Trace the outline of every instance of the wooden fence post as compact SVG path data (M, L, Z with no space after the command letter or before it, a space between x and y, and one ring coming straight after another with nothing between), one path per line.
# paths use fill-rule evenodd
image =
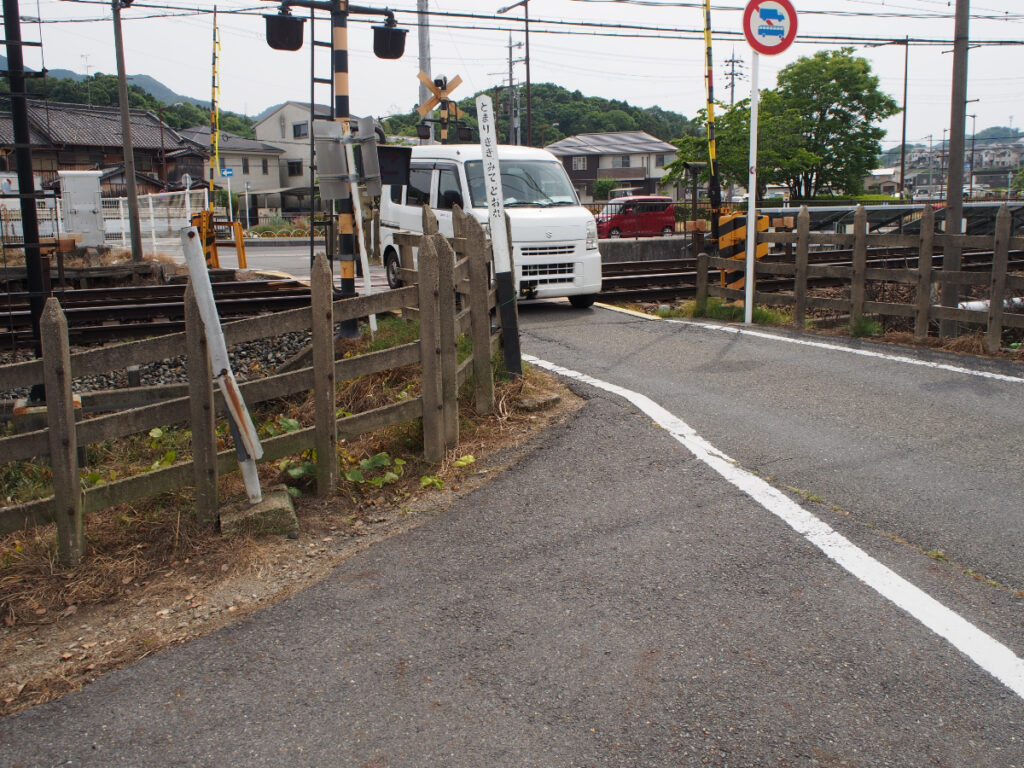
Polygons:
M802 329L806 321L807 291L808 262L809 258L809 234L810 218L807 206L803 204L797 219L797 243L794 282L794 323L795 327Z
M917 306L914 335L916 341L921 341L927 338L929 331L929 318L932 301L931 293L932 285L932 273L934 226L934 212L930 205L925 205L920 224L920 242L918 260L918 274L916 302Z
M697 268L695 302L695 315L702 316L706 314L708 296L709 264L709 257L707 253L702 252L697 255Z
M422 210L422 234L426 236L437 234L439 230L436 216L428 205L424 204Z
M311 296L312 336L314 380L315 443L317 454L317 495L328 496L336 491L338 476L337 432L335 401L335 363L332 274L325 255L318 252L313 263L311 273Z
M213 384L213 374L207 347L205 329L199 310L191 280L187 284L184 300L185 308L186 342L190 421L197 516L201 522L210 523L216 521L218 505L218 483Z
M854 249L852 261L851 306L851 325L855 325L864 317L866 257L866 235L867 219L866 210L863 205L858 205L855 213L854 226Z
M437 257L438 293L437 301L438 337L440 349L440 368L442 419L445 449L450 450L458 444L458 395L457 372L457 343L455 317L456 311L454 273L454 264L455 254L444 235L436 234L431 236Z
M422 375L422 415L424 458L431 462L441 462L445 456L441 372L441 350L438 306L440 294L438 272L438 255L432 238L424 236L421 240L418 256L420 347Z
M57 299L52 297L47 300L40 323L48 424L49 453L53 483L59 558L63 565L74 567L80 563L84 550L83 514L84 502L79 476L76 429L71 385L72 378L66 318Z
M1002 324L1004 312L1004 303L1008 262L1008 243L1011 233L1011 218L1007 206L1001 206L996 218L994 251L992 268L989 313L986 340L986 350L990 353L997 353L1001 346Z
M491 332L491 320L489 302L489 279L487 257L486 237L482 226L473 215L463 214L462 233L466 240L466 249L469 265L471 333L472 337L475 404L477 412L483 415L492 414L494 407L494 385L490 346Z

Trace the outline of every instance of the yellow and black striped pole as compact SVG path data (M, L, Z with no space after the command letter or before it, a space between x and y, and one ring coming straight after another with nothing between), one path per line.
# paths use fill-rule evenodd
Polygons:
M343 137L347 137L350 131L349 123L351 114L349 96L348 31L347 23L348 0L340 0L332 11L332 37L334 96L334 119L340 123ZM340 277L340 298L351 298L357 295L355 288L355 231L353 198L349 196L338 201L338 254ZM340 336L352 338L359 336L357 320L342 322ZM358 187L354 187L351 194L358 194Z
M721 191L718 170L715 129L714 94L713 89L713 67L711 21L711 5L710 0L704 0L705 16L706 72L707 107L710 182L709 183L709 194L711 209L711 235L712 249L717 252L720 233L719 228L719 220L721 209Z

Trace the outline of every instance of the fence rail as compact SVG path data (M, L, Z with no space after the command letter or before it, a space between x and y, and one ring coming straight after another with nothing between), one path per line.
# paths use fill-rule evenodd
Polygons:
M924 209L920 235L868 234L866 213L862 206L856 210L853 234L810 233L808 209L804 207L798 215L796 233L757 232L757 242L796 244L795 260L791 262L754 262L755 304L793 307L793 324L800 329L804 326L808 309L821 309L848 314L853 324L868 315L914 319L914 337L920 341L927 337L933 321L949 321L986 327L986 351L995 352L1000 348L1003 328L1024 328L1024 314L1006 311L1005 303L1013 293L1024 294L1024 275L1008 274L1009 251L1024 249L1024 237L1011 237L1011 218L1008 208L1002 207L997 215L994 235L989 236L944 234L934 232L934 213L931 208ZM701 254L698 260L696 301L701 307L710 296L736 300L744 300L744 289L717 285L710 279L712 270L746 275L746 264L742 257L729 259ZM990 272L934 269L933 260L937 248L960 251L967 248L990 249L994 255ZM987 310L935 305L933 295L945 285L988 288ZM917 267L887 268L869 268L866 263L868 247L917 247ZM869 283L888 283L915 287L915 301L911 304L869 300L867 288ZM807 263L811 245L834 245L852 248L852 265L819 265ZM809 296L808 281L812 278L830 278L849 285L848 297ZM793 294L757 291L757 275L793 278Z
M493 411L492 351L498 337L490 328L495 298L488 279L489 249L482 229L473 217L458 213L456 247L438 233L432 212L424 208L424 236L420 243L418 270L405 272L410 284L393 291L333 301L330 270L323 255L318 256L312 272L312 306L225 324L224 331L228 345L298 331L312 331L312 366L247 382L239 386L249 406L312 390L317 418L314 426L263 441L265 462L315 448L321 460L318 469L317 493L331 494L337 479L336 441L386 426L422 418L425 459L438 462L458 441L457 388L473 375L476 406L482 414ZM54 471L54 496L0 510L0 533L57 520L61 558L75 563L82 550L82 514L191 485L196 488L197 512L202 520L215 518L217 476L237 469L234 451L217 451L212 420L224 413L223 399L213 389L201 320L191 290L187 292L186 332L69 354L66 322L56 298L49 299L44 317L44 358L0 367L0 390L45 382L48 399L49 427L0 439L0 463L49 457ZM81 491L76 448L177 423L188 423L192 432L193 460ZM71 402L71 378L88 376L185 354L190 379L186 390L177 388L172 399L161 401L137 387L129 394L105 393L107 407L134 406L77 422ZM420 340L401 346L346 359L335 359L333 333L335 323L403 309L416 309L420 325ZM421 396L342 418L335 417L335 383L418 363L423 370ZM456 341L463 332L471 335L473 354L459 366L456 362ZM456 296L461 296L462 311L456 312Z

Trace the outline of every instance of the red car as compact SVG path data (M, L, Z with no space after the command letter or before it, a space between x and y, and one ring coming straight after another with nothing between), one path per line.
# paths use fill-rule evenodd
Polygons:
M608 202L596 215L599 238L611 238L645 236L666 236L675 233L675 212L672 198L665 196L633 196L617 198Z

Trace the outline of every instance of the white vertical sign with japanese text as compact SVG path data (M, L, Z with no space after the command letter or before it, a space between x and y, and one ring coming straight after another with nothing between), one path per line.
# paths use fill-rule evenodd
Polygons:
M492 99L488 95L482 94L476 98L477 115L482 154L482 162L495 273L511 272L511 261L508 246L508 235L505 214L498 151L498 144Z

